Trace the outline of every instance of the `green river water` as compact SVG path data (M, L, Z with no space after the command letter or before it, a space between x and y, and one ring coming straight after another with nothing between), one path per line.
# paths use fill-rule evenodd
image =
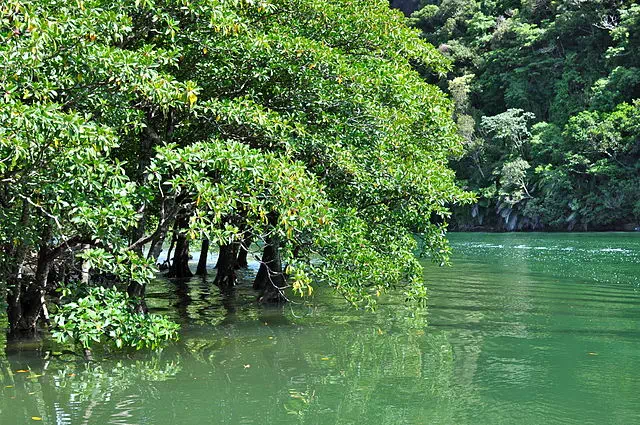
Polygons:
M149 302L154 311L170 315L182 324L181 340L158 353L125 355L87 364L68 355L52 355L45 344L9 345L3 354L4 340L0 340L0 425L35 424L128 424L132 425L211 424L640 424L640 233L603 234L451 234L454 266L446 269L427 264L424 273L431 291L427 310L405 305L400 297L387 297L376 313L353 310L331 292L320 292L312 302L268 309L255 306L255 293L241 285L232 296L222 297L212 283L195 279L185 286L158 279L149 290Z

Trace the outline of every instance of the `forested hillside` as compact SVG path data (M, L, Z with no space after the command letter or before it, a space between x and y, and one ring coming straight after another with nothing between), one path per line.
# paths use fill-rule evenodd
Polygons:
M466 154L454 166L462 183L480 195L478 205L457 210L456 221L459 229L481 228L515 230L586 230L629 229L638 225L640 212L640 5L628 0L561 0L482 0L424 1L410 18L413 25L422 30L423 36L454 61L454 71L442 85L456 102L456 121L465 140Z

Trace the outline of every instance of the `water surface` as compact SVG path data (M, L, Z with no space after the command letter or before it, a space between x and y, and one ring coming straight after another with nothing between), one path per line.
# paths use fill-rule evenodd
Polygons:
M158 279L148 292L153 310L169 315L183 324L181 340L158 353L118 356L88 365L67 354L53 356L48 345L8 346L4 357L0 350L0 424L129 424L133 425L204 424L640 424L640 321L640 234L616 233L610 234L451 234L455 266L443 269L426 263L425 275L430 287L429 309L407 307L399 296L387 298L376 313L351 310L340 298L323 291L310 303L268 309L256 307L254 292L241 285L233 295L224 298L210 281L194 279L184 286Z

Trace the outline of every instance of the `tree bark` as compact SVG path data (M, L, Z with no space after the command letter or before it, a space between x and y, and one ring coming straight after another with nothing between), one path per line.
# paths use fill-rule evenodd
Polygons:
M150 242L150 246L148 254L146 259L153 259L156 264L162 251L162 249L166 236L166 231L164 231L161 233Z
M91 350L86 348L84 349L83 350L83 354L85 361L90 362L94 361L93 360L93 358ZM85 415L90 417L90 415L86 415L86 412Z
M23 266L26 259L26 248L21 242L20 244L9 251L15 256L10 267L10 269L7 273L6 285L7 285L6 295L7 307L7 317L11 334L15 334L14 328L17 331L22 315L22 306L21 299L23 298L24 286L21 275Z
M248 268L248 256L249 248L252 243L252 236L246 236L240 245L238 250L238 254L235 266L236 269L244 269Z
M130 281L127 287L127 292L130 298L135 301L135 312L142 314L146 314L148 311L148 307L146 303L145 295L146 289L146 285L136 281Z
M193 276L188 264L189 258L189 242L184 231L184 230L188 228L188 215L183 212L177 219L175 232L177 232L175 252L172 263L170 266L168 277L173 278L188 278Z
M156 264L162 251L162 248L168 232L169 225L172 221L175 222L174 216L177 212L174 198L165 198L162 202L160 214L160 221L156 230L152 236L148 253L147 259L153 259ZM169 260L174 241L173 238L170 250L167 255L167 259Z
M49 256L49 250L46 244L47 237L43 237L43 242L38 252L37 259L36 272L33 280L29 280L18 278L8 296L9 339L34 338L37 334L38 323L42 317L48 321L48 313L46 309L44 296L46 291L47 281L52 260Z
M81 283L85 285L89 285L90 275L90 262L86 260L82 262L81 269ZM88 245L84 245L84 249L85 251L89 249L91 247Z
M214 283L221 288L225 289L233 287L236 283L237 279L235 266L238 252L238 243L234 243L220 246L217 267L217 274Z
M175 246L177 239L176 231L177 231L174 226L174 230L172 234L171 241L169 248L167 252L167 256L163 264L162 266L161 264L160 270L169 269L171 264L171 255L175 247Z
M5 248L5 252L4 261L0 270L0 277L2 277L6 285L6 291L5 295L7 303L7 312L10 329L16 327L21 315L20 306L18 302L20 300L23 288L22 279L22 271L27 256L28 246L21 241L17 241L17 243L8 244ZM29 204L23 201L21 218L19 224L21 226L26 226L29 222Z
M260 267L253 284L254 289L261 291L259 299L260 303L278 303L286 301L282 293L286 285L285 277L283 272L279 246L280 242L278 236L270 236L264 249Z
M209 249L210 244L209 239L203 239L201 249L199 260L196 272L196 275L204 276L207 275L207 261Z

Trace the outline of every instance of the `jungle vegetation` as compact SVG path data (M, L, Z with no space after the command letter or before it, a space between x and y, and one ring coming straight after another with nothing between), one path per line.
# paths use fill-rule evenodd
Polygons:
M164 258L168 276L177 280L216 272L215 282L222 289L236 285L236 270L255 258L261 265L254 282L260 303L281 302L292 294L311 295L315 285L329 285L353 305L373 308L379 296L391 288L403 287L408 299L424 300L426 292L416 252L429 253L436 262L447 262L448 250L444 235L451 209L471 201L474 196L458 187L448 161L464 150L453 115L455 106L435 83L451 71L451 61L407 26L405 17L385 1L311 0L3 0L0 5L0 279L5 285L10 337L32 336L49 327L58 341L75 343L87 353L96 343L135 348L153 347L176 336L177 326L161 317L148 314L144 301L145 286L155 274L159 258ZM208 251L219 252L216 271L206 269ZM194 246L201 251L196 271L188 263Z
M423 0L418 4L414 1L393 1L410 8L412 25L421 30L425 40L433 44L454 63L453 71L439 84L450 94L456 105L455 118L465 143L465 157L452 163L463 186L478 193L478 203L456 210L454 221L458 229L535 230L631 230L640 223L640 6L631 0L445 0L437 1Z
M408 300L424 301L426 289L416 252L446 264L449 252L444 233L450 221L458 229L529 230L595 230L635 228L640 221L640 6L629 0L427 0L354 2L347 0L3 0L0 5L0 283L11 338L31 337L48 328L59 342L74 344L89 356L94 345L112 344L114 348L152 348L177 336L177 324L148 312L144 299L146 284L162 269L174 282L215 272L215 283L224 291L237 284L237 271L254 259L260 266L253 283L259 303L280 303L292 295L311 296L317 285L330 286L354 306L373 308L381 294L401 286ZM215 270L206 268L209 251L219 254ZM197 267L188 264L192 251L200 251Z

